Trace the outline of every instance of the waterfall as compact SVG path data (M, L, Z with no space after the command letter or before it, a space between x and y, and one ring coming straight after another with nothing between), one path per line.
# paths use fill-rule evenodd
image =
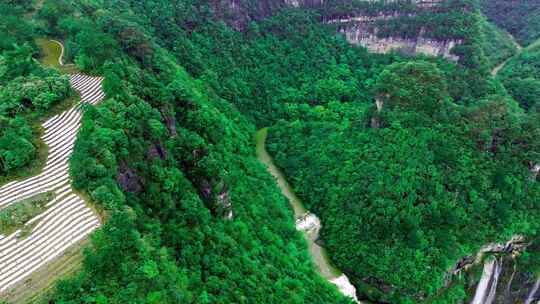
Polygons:
M535 294L537 293L538 289L540 286L540 276L539 276L536 281L534 285L528 295L524 303L525 304L531 304L535 299Z
M508 281L505 291L504 298L505 296L505 303L510 303L512 298L511 291L512 284L516 273L517 269L516 263L514 263L513 271L509 280Z
M502 268L502 262L499 258L495 258L485 262L481 279L478 285L473 299L471 304L492 304L495 298L499 276L501 272Z
M310 245L310 252L321 274L325 277L341 291L345 295L352 298L356 303L360 303L356 295L356 289L345 274L334 268L329 261L323 248L319 246L316 242L319 236L319 232L322 226L319 218L314 213L307 212L296 219L296 226L297 230L305 232L307 238Z

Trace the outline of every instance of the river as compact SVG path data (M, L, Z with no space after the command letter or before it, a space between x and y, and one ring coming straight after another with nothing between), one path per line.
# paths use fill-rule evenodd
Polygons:
M320 221L316 215L308 211L297 196L281 171L274 163L272 158L266 150L265 145L268 129L264 128L257 132L256 137L256 146L257 156L260 162L266 165L268 170L274 177L283 194L288 200L294 211L296 227L298 230L302 231L307 243L311 257L321 276L322 276L337 287L343 294L352 298L358 303L362 303L356 299L356 289L350 282L346 275L334 266L329 259L325 249L316 243L321 226Z

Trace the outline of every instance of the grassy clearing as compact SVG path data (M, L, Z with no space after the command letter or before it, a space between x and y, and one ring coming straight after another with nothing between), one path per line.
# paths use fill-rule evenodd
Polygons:
M35 40L36 44L40 47L41 51L40 57L39 61L46 66L55 68L59 71L64 74L69 74L78 73L79 71L75 64L63 64L59 61L63 53L63 46L55 41L44 38L39 38Z
M25 227L27 222L36 216L44 212L47 208L46 206L48 202L55 198L54 192L46 192L44 193L38 194L14 203L0 211L0 234L4 235L8 235L20 229L22 229L20 237L24 237L29 234L33 225L29 225L29 227Z
M39 59L42 64L47 66L52 67L60 68L61 65L59 59L62 53L62 46L56 42L51 40L42 38L38 38L35 42L39 46L41 50L40 59Z

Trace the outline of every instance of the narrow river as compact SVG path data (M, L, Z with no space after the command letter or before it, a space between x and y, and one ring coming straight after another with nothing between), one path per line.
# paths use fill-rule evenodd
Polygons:
M303 232L303 234L308 244L309 250L313 261L317 267L320 274L329 281L337 286L344 295L351 297L358 303L361 303L357 300L355 287L351 284L347 277L331 263L324 248L320 246L316 243L321 226L320 221L316 216L308 211L303 205L301 201L295 194L292 188L281 171L274 163L272 158L267 152L265 148L265 143L267 136L268 128L263 128L256 133L256 150L259 161L266 165L268 170L274 177L283 194L289 201L294 211L295 220L297 229Z

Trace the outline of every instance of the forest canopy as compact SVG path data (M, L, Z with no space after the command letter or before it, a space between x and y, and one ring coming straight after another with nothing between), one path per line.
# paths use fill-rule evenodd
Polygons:
M323 7L287 8L282 2L242 1L226 10L222 1L174 0L46 0L42 1L11 1L0 5L4 17L0 21L0 176L28 165L37 153L35 119L43 119L62 101L72 96L68 76L40 64L36 37L60 39L65 47L65 62L73 62L83 73L104 76L103 87L107 97L97 106L85 105L82 124L69 165L73 185L106 214L106 222L92 237L80 272L59 282L45 301L67 303L353 303L318 274L301 233L296 230L292 210L266 168L256 159L253 136L258 128L269 127L268 149L302 200L322 221L320 244L327 248L331 259L352 281L360 298L395 303L455 303L468 299L466 282L456 277L447 286L448 272L463 257L475 254L486 243L504 241L517 234L533 239L539 230L540 187L531 170L540 160L540 130L537 101L536 52L534 48L510 60L497 79L490 76L489 70L511 56L515 50L502 32L481 16L476 0L445 0L436 11L419 10L410 2L326 1ZM351 45L323 20L360 12L368 14L412 13L387 23L379 36L425 37L463 42L452 51L461 59L457 62L429 56L404 57L396 53L371 54L364 48ZM238 13L249 15L239 21Z

